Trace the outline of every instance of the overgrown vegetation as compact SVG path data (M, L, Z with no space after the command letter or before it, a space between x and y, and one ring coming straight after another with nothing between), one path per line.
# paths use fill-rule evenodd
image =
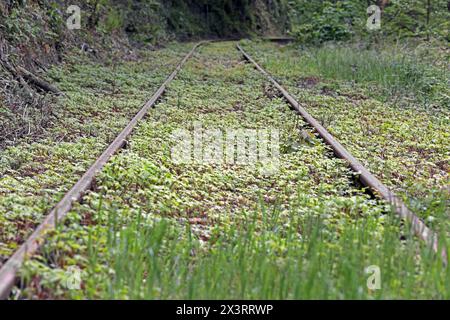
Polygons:
M439 259L416 241L402 224L391 215L387 206L369 197L362 189L352 184L352 176L344 162L334 157L320 140L305 141L293 133L303 127L303 123L282 100L273 95L265 80L251 66L240 63L240 57L232 44L214 44L203 48L170 86L166 99L157 106L132 137L129 148L114 158L100 175L97 189L87 195L84 202L73 210L68 223L60 226L48 240L40 256L29 262L22 272L24 291L16 291L17 295L32 298L196 299L265 298L269 299L308 298L444 298L449 296L448 271ZM200 164L176 164L171 160L172 134L176 128L192 128L193 121L201 121L205 128L264 128L268 125L282 129L280 171L274 177L261 175L255 166ZM382 291L367 291L367 274L363 271L373 264L382 269ZM81 268L83 283L80 290L67 290L65 283L71 275L68 268L74 266ZM442 210L437 219L444 219ZM406 240L400 241L401 233Z
M101 61L126 59L135 54L134 46L151 49L175 39L181 39L215 37L237 37L254 33L282 33L287 26L284 13L285 7L276 1L254 0L183 1L179 0L164 1L156 0L135 1L113 0L91 0L78 3L81 10L81 30L69 30L65 24L71 14L66 11L73 2L68 0L52 1L26 1L11 0L0 3L0 74L1 78L0 99L0 149L8 145L15 145L21 138L38 139L44 136L47 129L58 122L54 110L57 98L33 86L15 70L18 66L45 78L49 65L63 62L67 55L89 55L92 59Z

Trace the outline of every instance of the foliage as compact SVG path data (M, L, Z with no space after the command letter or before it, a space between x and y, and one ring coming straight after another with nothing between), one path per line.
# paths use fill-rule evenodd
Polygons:
M231 43L215 43L202 48L169 86L166 97L152 110L130 139L128 147L113 158L99 175L95 190L87 194L83 202L73 209L67 224L61 224L44 245L41 255L30 261L21 271L26 288L20 291L23 298L123 299L228 299L232 298L257 299L327 298L331 299L416 298L445 298L449 296L448 269L444 269L441 262L409 234L408 227L396 219L388 216L389 209L383 202L371 199L361 187L353 184L353 176L343 161L333 157L329 149L313 135L309 143L294 133L306 129L303 121L279 98L271 94L271 88L251 65L241 63L240 56ZM192 121L200 121L206 128L280 128L280 169L275 178L264 176L253 166L202 164L177 164L171 160L172 132L180 128L192 128ZM367 291L365 268L375 264L382 269L382 291ZM68 290L64 284L69 266L78 266L82 274L81 290ZM434 211L437 219L442 223L446 218L442 207ZM399 241L400 232L407 240Z

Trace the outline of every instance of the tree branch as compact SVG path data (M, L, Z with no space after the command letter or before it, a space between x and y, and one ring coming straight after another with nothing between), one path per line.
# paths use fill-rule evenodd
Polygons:
M20 66L14 67L4 59L0 59L1 65L10 73L15 77L18 78L19 82L27 89L29 88L25 87L24 79L29 83L42 90L46 92L50 92L59 95L63 93L54 86L42 79Z

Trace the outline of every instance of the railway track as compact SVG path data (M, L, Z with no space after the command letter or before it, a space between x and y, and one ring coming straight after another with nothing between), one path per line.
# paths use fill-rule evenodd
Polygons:
M136 126L163 95L169 85L192 56L198 47L206 43L200 42L193 47L150 99L91 167L53 209L49 213L43 222L9 259L0 270L0 298L7 298L16 281L17 273L26 258L37 252L42 244L48 231L54 229L58 223L64 219L75 203L80 201L91 188L98 174L115 154L126 145L127 140ZM392 205L394 211L403 219L409 221L415 234L428 245L446 261L446 251L438 252L439 248L437 235L431 230L412 212L408 209L402 201L374 176L357 160L334 138L328 133L326 129L305 110L290 94L238 45L237 48L247 61L253 64L256 69L263 74L274 87L282 94L284 98L318 134L326 144L332 148L337 157L345 160L353 171L358 173L359 180L375 194L382 198Z

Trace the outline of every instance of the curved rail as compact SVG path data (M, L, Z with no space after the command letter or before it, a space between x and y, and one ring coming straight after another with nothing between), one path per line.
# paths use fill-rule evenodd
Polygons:
M74 203L80 201L84 194L89 191L94 181L97 174L115 153L125 145L127 139L137 124L147 113L164 93L168 85L175 77L187 61L193 54L198 47L205 43L205 40L196 44L188 54L182 59L174 70L159 88L109 146L89 169L84 174L63 198L49 213L44 220L35 230L31 235L7 261L0 270L0 299L6 299L15 283L17 272L26 257L35 253L40 247L48 231L54 229L59 221L63 219L71 209Z
M438 235L425 225L423 221L407 208L403 201L399 198L386 186L377 178L340 143L313 117L309 114L291 94L285 89L266 71L249 55L248 55L238 43L237 48L243 55L245 59L253 64L255 68L265 75L268 79L282 94L289 103L305 120L309 124L317 131L319 135L333 150L336 156L346 161L352 170L357 173L360 181L366 186L385 200L392 205L393 209L399 217L410 222L413 232L428 245L430 246L435 253L440 253L444 265L447 265L447 253L445 248L439 249Z

